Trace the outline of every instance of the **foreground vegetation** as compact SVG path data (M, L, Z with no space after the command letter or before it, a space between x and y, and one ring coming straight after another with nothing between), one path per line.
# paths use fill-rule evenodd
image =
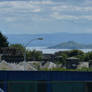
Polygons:
M87 72L92 72L92 68L84 68L86 67L79 69L71 69L59 68L55 68L49 69L47 68L37 70L39 71L74 71Z
M62 56L61 60L58 62L64 63L65 60L70 57L75 57L79 59L81 63L82 62L84 61L87 62L92 62L92 51L90 52L84 53L83 51L79 50L72 50L68 51L60 51L55 53L56 56Z

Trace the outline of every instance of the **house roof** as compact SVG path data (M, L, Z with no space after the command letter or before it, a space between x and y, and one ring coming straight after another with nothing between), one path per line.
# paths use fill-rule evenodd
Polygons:
M67 58L67 60L78 60L79 58L74 57L71 57Z

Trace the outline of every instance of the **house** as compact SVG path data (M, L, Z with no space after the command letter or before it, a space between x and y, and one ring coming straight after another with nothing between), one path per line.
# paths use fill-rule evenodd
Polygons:
M44 69L50 69L57 68L57 65L55 63L51 62L45 62L43 65L43 61L40 66L41 70L42 69L46 68Z
M42 61L49 61L54 62L55 58L55 55L53 54L43 54L43 55L42 59L43 57Z
M50 62L60 61L62 58L62 56L58 56L54 54L43 54L43 58L42 61L52 61Z
M66 59L65 67L68 69L76 69L79 64L79 59L75 57L70 57Z
M79 62L79 65L77 67L78 69L85 68L89 68L89 62Z

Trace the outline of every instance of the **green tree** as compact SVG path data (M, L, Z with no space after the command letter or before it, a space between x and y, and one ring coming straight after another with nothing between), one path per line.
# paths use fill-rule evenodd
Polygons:
M64 53L67 57L68 56L70 55L70 51L58 51L60 52L56 52L55 55L58 56L62 56Z
M68 58L67 54L63 53L62 56L61 62L65 65L66 63L66 59Z
M56 52L55 55L58 59L60 56L60 59L55 61L55 62L59 62L60 63L65 64L66 60L67 59L69 55L69 51L58 51L60 52Z
M12 44L8 47L13 48L15 48L21 50L24 54L25 49L26 50L24 46L21 44Z
M86 56L85 52L84 54L75 56L80 59L81 63L83 61L85 61Z
M92 51L85 54L85 61L87 61L92 60Z
M8 47L8 43L9 44L7 40L7 37L5 36L0 32L0 48L3 47Z
M42 53L41 51L37 51L35 50L31 51L27 50L26 52L27 58L27 60L37 60L41 61L42 59L43 54Z
M70 53L69 57L70 56L71 57L76 56L74 57L79 56L84 54L84 52L80 50L71 50Z
M27 61L32 60L41 60L42 58L42 52L40 51L32 50L34 51L28 50L21 44L12 44L8 47L13 48L15 48L20 50L21 52L22 50L23 56L25 52L26 53L26 57Z

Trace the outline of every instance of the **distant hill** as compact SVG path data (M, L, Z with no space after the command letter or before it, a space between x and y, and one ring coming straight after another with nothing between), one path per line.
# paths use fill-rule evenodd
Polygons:
M71 41L73 40L73 41L83 44L91 44L92 42L91 38L92 40L92 34L79 34L69 33L65 33L59 32L61 33L57 33L43 34L14 34L8 35L10 34L5 35L8 37L8 41L11 43L18 43L25 44L29 41L34 38L41 37L45 38L44 39L43 41L35 41L29 44L31 45L28 46L46 46L44 47L54 46L60 43Z
M67 42L61 43L57 45L49 47L49 48L58 49L92 49L92 45L91 44L87 45L78 43L73 41L69 41Z

